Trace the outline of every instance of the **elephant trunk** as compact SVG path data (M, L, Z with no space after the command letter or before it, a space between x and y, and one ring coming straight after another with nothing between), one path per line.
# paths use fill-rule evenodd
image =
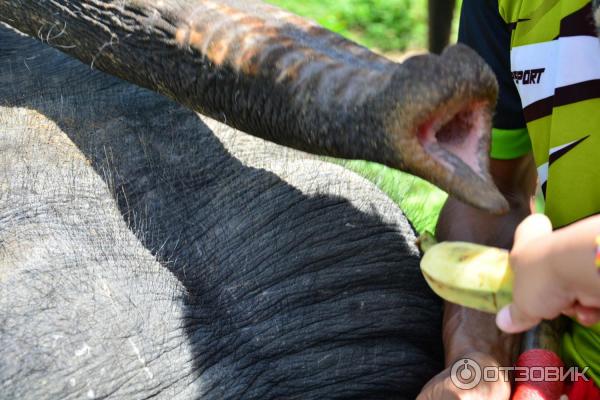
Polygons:
M260 2L228 0L214 1L139 0L119 1L1 0L0 20L77 58L93 67L166 95L191 108L253 135L312 153L352 159L365 159L408 171L427 179L472 205L493 212L507 210L507 202L495 187L488 171L490 117L497 94L497 85L492 72L476 54L462 46L449 49L440 57L432 55L415 57L402 64L396 64L299 17Z

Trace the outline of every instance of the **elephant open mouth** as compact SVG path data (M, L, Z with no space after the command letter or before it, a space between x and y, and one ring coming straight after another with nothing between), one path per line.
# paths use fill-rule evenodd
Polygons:
M457 111L451 110L438 114L419 126L417 134L418 141L425 151L438 162L450 169L456 168L456 163L459 159L481 178L486 180L485 159L489 150L489 143L486 119L486 103L476 102L463 107Z

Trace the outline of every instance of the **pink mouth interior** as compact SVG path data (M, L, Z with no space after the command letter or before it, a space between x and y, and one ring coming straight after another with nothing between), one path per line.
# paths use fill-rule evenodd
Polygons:
M484 120L484 110L482 104L473 104L462 109L447 121L447 116L441 115L434 117L419 127L418 140L428 154L448 168L453 168L443 156L448 153L452 154L464 162L478 175L482 177L484 173L481 169L480 161L482 155L480 154L481 148L480 141L483 135L489 133L484 131L485 127Z

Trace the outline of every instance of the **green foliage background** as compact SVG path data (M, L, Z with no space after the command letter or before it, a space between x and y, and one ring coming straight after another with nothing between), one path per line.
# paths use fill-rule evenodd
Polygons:
M271 2L300 15L309 17L329 29L371 48L376 48L382 51L401 51L410 48L426 48L427 24L427 0L337 0L333 1L315 0L271 0Z
M266 0L269 2L298 14L315 20L320 24L329 29L368 47L384 52L400 52L410 49L423 49L427 47L427 0ZM459 8L461 0L457 0ZM457 26L455 17L455 32Z
M295 13L312 19L329 29L370 48L383 52L399 53L413 49L425 49L427 45L427 0L267 0ZM378 164L362 161L332 160L358 173L375 184L400 206L418 232L434 231L439 212L447 197L445 193L423 180Z

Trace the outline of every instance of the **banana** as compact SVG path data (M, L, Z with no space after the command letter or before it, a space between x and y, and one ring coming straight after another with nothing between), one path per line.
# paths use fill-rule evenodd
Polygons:
M426 233L419 240L420 247L425 253L421 261L421 271L432 290L441 297L450 302L489 313L496 313L504 306L512 302L513 273L509 265L509 254L507 250L464 242L444 242L437 244L432 235Z

